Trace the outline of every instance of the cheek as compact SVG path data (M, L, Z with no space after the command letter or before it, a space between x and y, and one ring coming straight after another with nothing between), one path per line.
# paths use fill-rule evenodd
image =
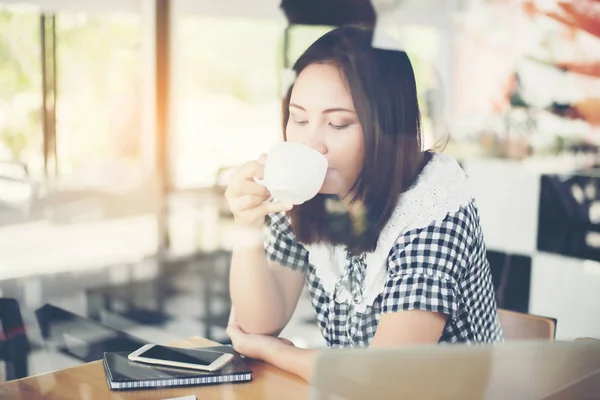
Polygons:
M359 129L359 130L354 141L355 143L355 153L357 158L360 159L361 164L364 157L364 138L363 133L361 129Z
M360 139L360 140L357 144L355 150L354 164L355 168L355 174L359 174L362 169L363 165L364 155L364 147L363 138L361 134Z
M358 128L357 130L340 133L332 137L328 146L330 150L335 149L335 157L339 166L346 170L346 174L354 174L362 168L364 153L364 147L362 131Z
M364 155L364 140L362 130L359 129L355 132L353 132L347 144L346 151L348 156L348 160L352 165L354 171L361 171L362 167Z

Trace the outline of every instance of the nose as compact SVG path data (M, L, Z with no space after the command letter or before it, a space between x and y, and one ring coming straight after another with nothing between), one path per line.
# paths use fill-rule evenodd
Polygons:
M313 148L323 154L327 154L327 147L324 142L323 135L318 129L314 129L309 132L303 137L302 144L309 146Z

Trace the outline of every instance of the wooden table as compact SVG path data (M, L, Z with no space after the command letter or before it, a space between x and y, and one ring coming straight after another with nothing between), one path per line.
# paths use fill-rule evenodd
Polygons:
M196 395L198 400L221 399L309 399L309 385L298 377L267 364L257 361L251 361L250 366L253 372L253 381L249 383L191 387L183 388L128 391L111 391L108 386L101 360L75 367L0 384L0 399L29 400L39 399L52 400L56 399L64 400L71 399L76 400L135 399L159 400L192 395ZM195 337L169 344L177 347L188 348L213 346L218 344L201 337Z

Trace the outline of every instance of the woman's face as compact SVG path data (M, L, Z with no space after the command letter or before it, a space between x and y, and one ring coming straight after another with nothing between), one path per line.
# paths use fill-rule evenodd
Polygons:
M300 73L295 82L292 90L289 108L289 119L286 126L286 136L288 141L301 143L312 147L322 153L328 159L329 167L325 180L319 193L326 194L335 194L341 197L346 196L356 181L362 168L364 153L364 143L363 134L349 89L341 71L333 64L311 64Z

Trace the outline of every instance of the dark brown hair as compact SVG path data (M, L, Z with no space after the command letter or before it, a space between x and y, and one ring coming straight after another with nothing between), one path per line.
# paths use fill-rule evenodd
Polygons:
M305 244L321 242L346 245L349 251L354 254L373 251L376 246L380 233L394 211L400 194L409 188L429 157L424 157L421 147L421 122L414 73L406 52L377 49L372 47L373 29L369 27L347 26L332 30L313 43L298 59L293 68L298 76L306 66L316 63L331 63L339 68L347 82L364 135L364 158L362 170L350 193L353 202L358 201L363 204L365 212L365 226L362 232L356 234L350 216L327 212L326 205L328 199L337 197L320 194L290 211L292 230L298 239ZM289 114L289 109L292 87L283 103L283 125L284 137Z

